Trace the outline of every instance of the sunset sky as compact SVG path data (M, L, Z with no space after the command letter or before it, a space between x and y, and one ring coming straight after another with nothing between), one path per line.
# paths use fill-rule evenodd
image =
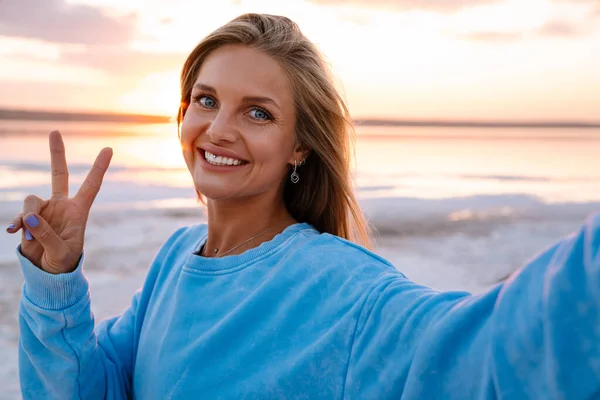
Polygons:
M174 114L178 106L179 70L187 54L204 35L238 15L247 12L261 12L285 15L297 22L305 34L319 46L330 63L355 117L427 118L517 120L526 119L600 121L600 0L305 0L275 1L269 0L208 1L200 0L1 0L0 5L0 107L53 110L102 111Z

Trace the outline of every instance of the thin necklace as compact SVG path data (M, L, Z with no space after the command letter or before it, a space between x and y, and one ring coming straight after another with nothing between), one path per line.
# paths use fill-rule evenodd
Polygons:
M221 254L221 258L222 257L230 253L236 249L256 238L265 233L271 230L273 228L268 228L264 230L241 243L227 251ZM218 254L219 249L218 248L214 248L214 255Z

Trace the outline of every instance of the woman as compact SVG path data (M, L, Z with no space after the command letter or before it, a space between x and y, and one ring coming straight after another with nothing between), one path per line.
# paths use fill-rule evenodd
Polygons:
M506 282L479 296L456 292L441 293L411 282L388 262L367 250L369 233L350 186L349 117L344 103L333 87L321 57L293 22L283 17L249 14L237 18L206 37L187 58L181 78L180 137L184 157L199 195L206 202L209 223L178 229L164 244L150 268L145 284L134 296L131 306L121 315L94 326L88 284L82 272L84 233L87 217L111 158L111 149L103 149L79 192L69 199L64 145L58 132L50 133L53 195L49 201L30 196L25 199L23 213L12 222L9 232L23 231L23 240L17 252L25 278L20 314L20 378L24 398L252 399L256 398L315 399L434 399L552 398L587 399L600 394L600 217L591 217L580 232L547 249Z

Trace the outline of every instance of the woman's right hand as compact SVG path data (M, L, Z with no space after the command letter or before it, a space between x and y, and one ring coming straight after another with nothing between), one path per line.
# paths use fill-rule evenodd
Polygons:
M112 149L106 147L100 152L80 189L74 197L69 198L68 169L65 154L65 149L61 134L57 131L52 131L49 136L49 143L51 158L52 182L52 195L50 199L45 200L33 195L27 196L24 201L23 212L11 221L7 232L15 233L22 229L21 253L36 266L49 273L55 274L72 272L77 266L82 255L86 225L91 207L101 186L103 178L112 157Z

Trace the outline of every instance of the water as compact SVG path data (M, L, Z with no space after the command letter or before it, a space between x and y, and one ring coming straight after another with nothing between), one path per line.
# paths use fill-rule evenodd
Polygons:
M371 181L383 182L391 188L385 195L405 196L420 198L442 198L477 195L525 194L539 197L545 201L554 202L580 202L600 199L600 156L600 131L569 131L563 130L544 132L538 130L434 128L368 128L360 131L358 166L358 171L364 182Z
M418 211L424 217L442 208L447 218L467 218L469 211L514 213L518 208L556 210L557 205L572 205L573 209L580 209L585 203L593 207L600 197L600 130L522 129L359 127L355 165L358 196L366 209L385 204L398 212L387 212L395 221L403 219L402 213ZM106 145L114 148L114 158L97 202L97 208L155 208L192 206L194 197L191 180L182 158L175 124L145 125L81 123L24 122L2 121L0 127L0 218L17 209L23 197L30 193L46 197L49 193L49 157L46 132L53 127L60 128L65 138L73 192L79 186L99 150ZM462 212L462 217L451 213Z

